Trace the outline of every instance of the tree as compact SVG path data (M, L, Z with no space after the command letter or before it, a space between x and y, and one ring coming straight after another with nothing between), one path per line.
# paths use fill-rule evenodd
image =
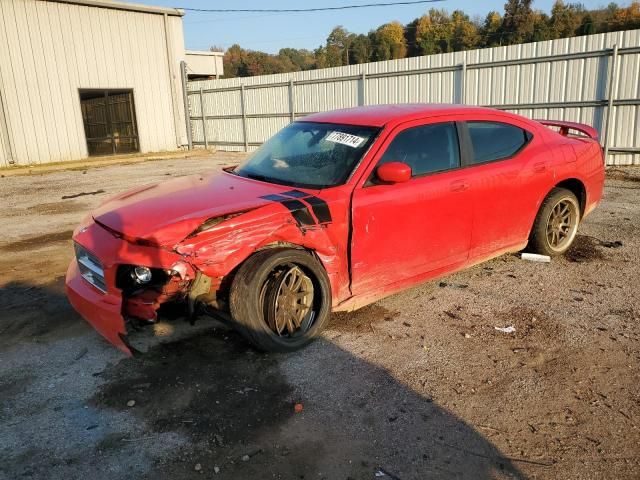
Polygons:
M508 0L504 7L504 13L502 25L504 44L516 44L528 41L532 38L533 28L531 4L532 0Z
M416 43L419 49L420 53L424 55L447 52L451 50L451 44L454 27L451 19L445 10L437 9L430 9L427 15L424 15L417 20L416 31Z
M378 60L384 60L404 58L406 56L407 48L404 33L404 29L403 25L396 21L389 23L381 26L368 37L371 39L373 54L373 59Z
M628 29L640 28L640 0L633 0L628 7L621 7L613 2L603 8L587 10L579 3L564 3L565 0L556 0L550 14L531 8L532 0L506 0L503 15L495 11L489 12L483 20L476 18L472 19L460 9L450 13L443 9L432 9L404 26L396 21L384 24L366 34L349 33L343 26L336 26L329 34L325 43L312 52L304 49L284 48L275 55L257 51L246 50L235 44L228 48L224 55L225 77L244 76L299 71L415 56L513 44ZM210 49L220 50L218 46Z
M479 38L478 27L470 20L469 16L459 10L457 10L452 13L451 20L452 24L451 47L453 51L458 51L471 49L477 47L479 43Z
M330 67L348 65L349 62L348 57L348 51L350 40L350 35L348 31L341 26L336 26L330 33L326 41L326 53L327 65Z
M541 11L534 11L532 15L532 22L533 30L532 34L531 41L542 41L552 39L554 39L551 24L551 20L548 15Z
M486 17L480 33L481 37L481 45L485 47L493 47L502 45L502 26L503 20L501 15L497 11L492 11L488 13Z
M588 35L596 33L595 23L594 19L591 14L587 14L583 16L580 26L579 26L577 31L577 35Z
M284 48L279 51L278 56L282 58L285 64L289 62L293 65L293 71L303 71L310 70L315 68L315 58L313 52L305 49Z
M349 47L349 60L350 64L359 64L369 62L372 54L372 47L370 38L366 35L361 34L357 35L351 35L348 49Z
M246 70L244 65L244 61L246 56L245 51L237 43L227 49L223 58L224 72L224 76L227 78L242 76L246 76Z
M551 38L555 39L559 38L563 38L574 35L581 23L584 14L583 9L579 4L564 4L563 0L556 0L552 8L550 22Z

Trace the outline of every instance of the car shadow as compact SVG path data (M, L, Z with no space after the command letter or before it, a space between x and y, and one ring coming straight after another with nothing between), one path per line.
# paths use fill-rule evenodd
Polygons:
M91 423L73 432L62 427L55 456L51 454L45 437L36 428L27 451L10 451L2 468L9 478L78 478L91 471L91 478L122 478L124 464L135 478L199 478L220 472L223 478L387 478L391 479L458 478L525 478L509 455L501 452L479 431L441 406L422 390L417 391L384 368L323 337L303 350L289 354L259 353L228 327L212 321L211 329L155 345L145 354L102 366L97 386L88 397L78 399L93 415ZM71 326L84 323L66 302L60 277L52 286L8 285L0 290L0 298L19 292L36 295L39 303L22 311L16 323L5 316L1 324L8 324L24 348L30 342L55 344ZM152 248L141 250L122 242L119 258L126 258L130 247L141 265L160 263ZM60 418L76 415L76 404L55 404L55 395L41 388L34 390L49 396ZM5 389L8 405L20 405L20 395L30 391L28 387L17 390ZM74 389L73 375L65 376L61 388ZM57 327L60 333L52 337L42 333ZM36 373L30 382L49 382ZM343 315L332 321L349 322L348 316ZM120 227L121 219L115 218L113 228ZM32 325L44 325L41 332ZM10 428L20 429L20 422Z

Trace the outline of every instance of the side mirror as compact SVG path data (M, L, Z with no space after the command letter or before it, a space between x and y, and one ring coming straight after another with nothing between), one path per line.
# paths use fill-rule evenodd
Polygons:
M410 180L412 174L411 167L405 163L401 162L390 162L379 166L376 171L376 175L379 180L386 183L402 183Z

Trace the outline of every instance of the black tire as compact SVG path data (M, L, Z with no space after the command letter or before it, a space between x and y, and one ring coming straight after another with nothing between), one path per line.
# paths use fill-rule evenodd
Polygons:
M547 196L541 205L530 234L527 250L534 253L551 256L563 255L571 246L575 238L581 217L580 204L574 193L564 188L555 187ZM563 237L558 237L564 234L558 231L565 226L565 222L555 223L559 217L556 212L566 206L568 213L567 229ZM554 244L556 237L558 241Z
M297 350L309 344L322 330L328 322L331 310L331 290L328 277L323 267L311 253L300 249L270 249L257 252L246 260L239 268L232 283L229 298L230 310L234 326L245 338L260 350L272 352L288 352ZM279 334L270 324L268 318L268 308L276 308L275 301L279 286L284 282L282 273L297 266L306 278L311 280L313 287L311 304L308 315L295 333Z

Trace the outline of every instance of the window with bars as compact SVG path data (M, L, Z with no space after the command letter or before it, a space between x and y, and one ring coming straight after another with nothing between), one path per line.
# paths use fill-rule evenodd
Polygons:
M81 108L89 155L92 156L111 155L131 153L139 151L139 142L132 90L90 90L80 89L80 96Z

